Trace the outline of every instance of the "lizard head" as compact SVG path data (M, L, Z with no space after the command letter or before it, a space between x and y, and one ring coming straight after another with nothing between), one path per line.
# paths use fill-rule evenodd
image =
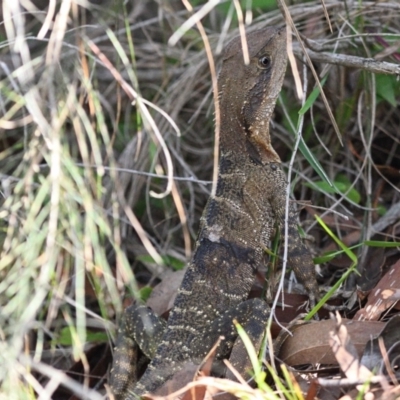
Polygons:
M277 98L280 92L286 69L287 58L286 45L286 28L268 27L246 34L250 61L246 66L244 62L240 35L233 39L227 46L223 55L223 61L219 79L219 89L222 118L238 118L238 122L246 135L247 146L252 146L252 152L256 151L259 155L259 159L265 162L274 161L280 161L279 157L273 149L270 142L269 127L269 122L275 106Z

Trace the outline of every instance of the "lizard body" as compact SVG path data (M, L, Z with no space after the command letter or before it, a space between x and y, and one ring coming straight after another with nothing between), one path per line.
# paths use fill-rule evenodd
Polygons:
M250 59L250 65L244 65L240 37L234 38L225 49L218 84L221 116L220 155L219 171L216 192L208 201L202 217L195 249L169 317L168 324L160 342L158 348L148 352L152 360L141 379L135 384L132 376L125 376L129 368L129 361L119 361L115 354L111 377L111 384L118 399L132 399L147 392L153 392L164 383L189 360L202 360L220 335L224 335L225 339L218 348L217 358L226 358L229 354L237 335L231 319L236 318L240 323L259 322L262 330L268 313L267 304L259 299L247 300L257 268L262 264L264 248L268 245L276 225L284 232L286 196L286 179L279 157L271 145L269 123L284 77L287 59L285 29L270 27L247 34ZM297 214L294 204L290 201L288 217L288 261L308 292L312 302L319 296L312 259L297 232ZM125 352L125 331L130 323L124 322L123 332L117 341L116 353ZM251 311L258 308L258 312L251 320ZM129 331L133 331L135 327L129 326ZM135 340L129 339L132 346Z

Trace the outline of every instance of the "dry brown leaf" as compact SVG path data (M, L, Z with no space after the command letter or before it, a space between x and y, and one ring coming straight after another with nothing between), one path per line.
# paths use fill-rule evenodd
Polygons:
M177 292L181 284L185 271L186 270L173 271L175 272L170 271L164 274L162 281L159 284L155 286L148 300L147 301L147 305L158 315L163 315L167 311L171 309L174 303Z
M400 300L400 260L398 260L381 279L369 296L368 301L364 308L359 310L354 317L354 320L366 320L370 321L377 320L384 311L391 307L395 303Z
M326 364L337 364L335 357L329 345L329 332L335 328L335 322L330 320L310 322L310 324L294 327L293 332L293 336L289 337L283 344L280 351L279 358L289 365L292 366L304 364L313 364L317 363ZM380 322L362 322L343 319L342 323L347 329L353 340L354 346L361 355L366 344L372 336L377 336L384 329L385 324Z

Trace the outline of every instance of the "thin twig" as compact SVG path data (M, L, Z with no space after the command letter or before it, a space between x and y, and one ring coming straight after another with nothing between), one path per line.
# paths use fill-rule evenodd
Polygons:
M320 62L352 68L356 68L370 72L380 74L400 75L400 64L396 64L383 61L377 61L372 58L365 58L342 54L338 54L323 52L317 52L307 49L306 51L311 60L315 62ZM296 46L293 49L294 54L299 57L303 54L303 50Z

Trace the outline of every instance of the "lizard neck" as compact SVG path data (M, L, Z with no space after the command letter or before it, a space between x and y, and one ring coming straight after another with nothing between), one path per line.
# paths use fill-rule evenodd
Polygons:
M249 159L259 164L266 164L272 162L281 162L280 158L271 145L271 139L269 127L270 123L270 115L265 118L261 119L251 126L245 126L238 117L238 113L234 110L234 104L229 104L229 102L224 100L222 95L220 104L221 110L220 150L221 154L229 153L231 157L240 160Z

